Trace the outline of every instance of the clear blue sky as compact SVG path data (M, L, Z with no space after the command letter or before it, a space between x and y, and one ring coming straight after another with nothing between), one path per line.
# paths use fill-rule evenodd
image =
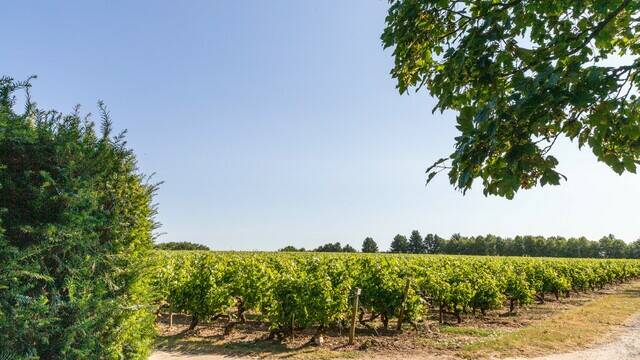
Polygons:
M4 34L0 62L0 73L19 79L38 74L32 94L40 106L69 112L76 103L93 112L98 98L107 102L117 129L129 129L129 143L138 154L141 169L165 182L157 198L164 233L160 241L194 241L219 249L270 250L292 244L309 248L335 240L359 247L365 236L371 236L385 249L396 233L408 233L413 229L448 236L456 231L468 235L492 233L503 236L530 234L600 237L611 232L628 242L640 237L638 217L640 177L616 175L587 152L565 142L557 148L561 171L570 179L560 187L547 187L518 194L514 200L483 197L478 187L465 196L453 190L444 175L425 188L424 170L434 160L451 152L455 133L452 114L430 114L435 101L423 93L400 97L389 74L392 62L390 51L383 51L379 39L384 23L387 1L117 1L97 1L11 1L3 4L0 28Z

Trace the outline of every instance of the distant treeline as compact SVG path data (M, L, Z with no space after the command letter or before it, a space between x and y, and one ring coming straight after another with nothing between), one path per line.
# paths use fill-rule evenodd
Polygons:
M200 244L188 242L167 242L165 243L160 243L155 245L155 248L161 250L211 250L207 246Z
M348 244L343 247L339 241L335 243L329 243L322 245L317 248L313 250L307 250L312 252L358 252L355 248ZM307 251L304 247L298 248L291 246L287 246L277 251L284 252L303 252Z
M491 235L466 237L459 234L453 234L448 240L435 234L428 234L423 237L418 230L414 230L409 237L399 234L394 237L388 252L393 253L477 255L512 256L561 257L604 258L640 258L640 239L628 244L612 235L606 236L597 241L591 240L584 237L574 238L567 238L559 236L546 237L525 235L507 238ZM339 243L329 243L312 250L318 252L355 252L356 250L350 245L343 246ZM378 246L372 238L367 237L362 244L362 252L378 252ZM288 246L279 251L305 251L305 249Z

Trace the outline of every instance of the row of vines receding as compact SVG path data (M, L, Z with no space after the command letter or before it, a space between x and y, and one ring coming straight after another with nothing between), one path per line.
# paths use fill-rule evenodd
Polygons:
M329 327L347 328L352 315L354 289L361 289L356 317L360 325L375 330L372 324L376 321L386 329L392 319L416 326L430 313L436 314L440 322L450 321L463 322L466 315L501 309L515 315L520 307L536 302L541 303L551 296L557 299L627 281L640 276L640 260L555 259L543 258L445 256L253 253L177 252L157 252L158 265L154 281L160 310L191 315L191 330L204 320L224 318L228 320L225 331L229 332L238 323L246 321L246 315L249 311L258 321L269 325L272 337L285 338L297 329L316 328L319 335Z

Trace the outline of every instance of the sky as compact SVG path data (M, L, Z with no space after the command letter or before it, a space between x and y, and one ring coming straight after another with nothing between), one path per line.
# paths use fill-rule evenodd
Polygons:
M382 49L380 38L388 3L382 0L324 1L82 1L12 1L3 5L0 73L21 80L36 74L31 95L40 107L69 112L79 103L84 111L96 113L96 101L103 100L110 110L115 129L128 129L128 142L137 154L141 171L163 182L156 198L161 226L159 241L192 241L222 250L273 250L289 245L310 248L332 241L359 247L365 237L372 236L382 249L387 249L395 233L408 234L415 228L423 233L512 236L522 234L601 237L611 233L628 242L640 237L638 214L640 177L630 174L619 176L597 160L588 149L578 150L576 143L560 142L554 151L560 161L559 170L569 178L562 185L519 192L513 200L483 196L479 185L465 195L453 189L444 174L425 187L425 169L435 160L452 152L456 132L453 113L430 113L436 101L423 92L400 96L389 73L393 63L391 51Z

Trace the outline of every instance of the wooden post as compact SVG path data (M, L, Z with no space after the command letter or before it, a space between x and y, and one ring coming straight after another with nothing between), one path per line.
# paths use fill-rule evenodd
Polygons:
M295 338L295 313L292 313L291 318L291 337L292 339Z
M173 304L170 304L169 307L169 329L172 329L173 327Z
M396 329L397 331L401 331L402 329L402 325L404 318L404 311L405 305L408 295L408 293L410 285L410 279L408 278L405 285L402 302L401 304L400 311L398 319L398 321Z
M357 315L359 304L359 297L361 293L361 289L359 288L355 288L352 314L351 325L349 335L349 340L348 344L353 346L354 341Z

